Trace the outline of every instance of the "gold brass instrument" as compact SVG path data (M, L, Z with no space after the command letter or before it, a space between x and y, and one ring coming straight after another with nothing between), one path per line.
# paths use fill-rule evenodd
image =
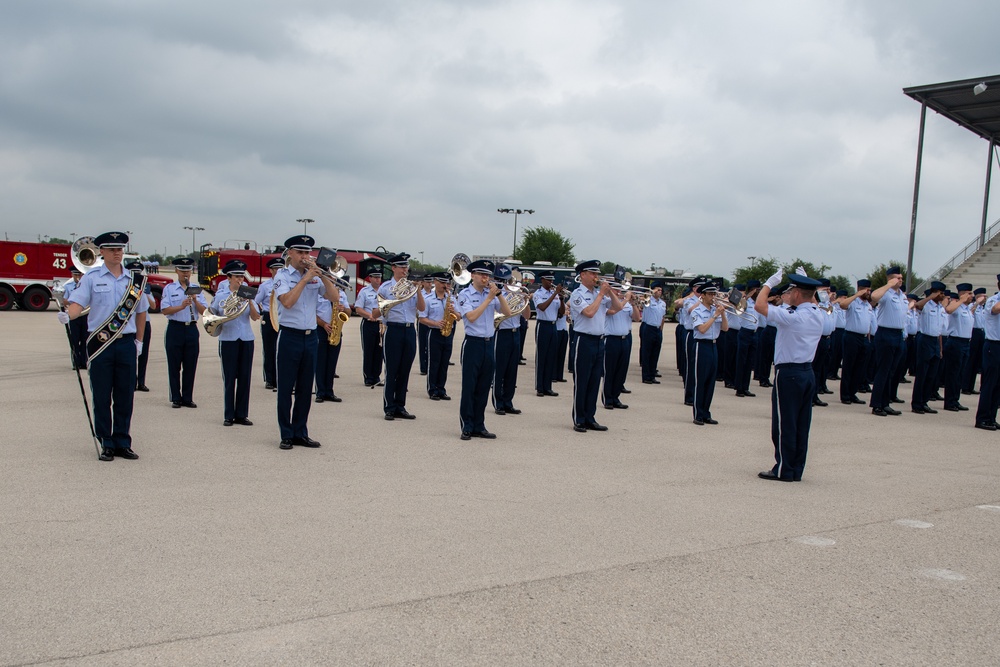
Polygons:
M452 295L450 290L445 303L442 325L440 329L440 334L444 337L450 337L453 332L455 323L461 318L451 307Z
M748 321L752 321L757 318L751 313L746 312L748 304L746 295L733 287L729 292L715 292L713 299L715 307L722 305L727 315L740 317L742 319Z
M204 312L202 320L204 329L210 336L217 337L221 332L223 324L237 318L243 314L249 306L250 300L248 299L239 297L236 292L232 292L222 303L222 315L217 315L208 311Z
M381 294L377 294L378 308L384 317L393 307L410 300L417 296L419 288L417 284L405 278L395 281L391 289L392 298L385 298Z
M272 328L276 333L279 331L278 312L278 305L275 292L274 293L273 284L269 299L269 317Z
M332 317L331 324L331 330L328 336L328 341L329 345L336 346L341 342L342 329L344 324L349 321L349 315L339 309L339 304L333 304L335 312Z
M530 300L526 293L522 291L512 291L508 290L499 297L505 299L511 312L510 316L499 312L494 314L494 327L498 328L502 322L515 316L521 315L529 306Z

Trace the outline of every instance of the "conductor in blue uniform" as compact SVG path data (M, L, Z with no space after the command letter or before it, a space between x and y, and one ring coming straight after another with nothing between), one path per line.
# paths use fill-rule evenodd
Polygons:
M806 459L815 385L815 377L812 367L813 357L823 330L824 313L813 303L820 281L797 274L789 275L789 308L770 307L767 302L771 290L781 282L783 273L779 270L767 280L755 304L755 310L768 318L768 323L776 327L775 350L775 378L772 393L772 440L775 452L775 464L771 469L759 473L758 478L788 482L801 481Z

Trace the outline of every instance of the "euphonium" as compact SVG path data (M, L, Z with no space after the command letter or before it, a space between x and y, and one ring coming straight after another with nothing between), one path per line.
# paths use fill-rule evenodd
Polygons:
M232 292L222 304L222 315L216 315L210 312L205 312L202 319L205 331L211 336L216 337L221 333L222 325L226 322L233 320L242 315L249 305L250 299L240 298L236 292Z
M530 301L526 293L508 291L500 297L505 299L511 312L511 315L506 315L501 312L495 313L494 318L494 323L495 329L499 327L501 323L510 318L521 314L528 308Z
M452 298L450 290L445 303L444 310L443 321L440 330L440 334L444 337L450 337L453 332L454 325L461 317L450 309L451 300Z
M335 346L339 344L341 339L343 325L349 320L349 315L346 313L338 309L332 317L331 326L331 330L328 336L328 341L329 345Z

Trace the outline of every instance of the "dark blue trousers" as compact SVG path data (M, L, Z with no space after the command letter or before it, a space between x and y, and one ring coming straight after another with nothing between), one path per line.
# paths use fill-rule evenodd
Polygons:
M568 330L557 330L557 341L556 364L555 380L560 382L565 381L564 373L566 365L567 349L568 348L569 334Z
M997 411L1000 404L1000 361L1000 341L993 341L988 339L984 341L982 363L982 375L978 407L976 415L976 422L986 424L996 424Z
M420 373L424 374L428 372L428 344L431 328L424 324L418 322L417 326L418 330L418 343L419 365Z
M938 337L917 333L916 338L916 372L912 390L911 407L918 407L926 406L929 400L937 391L937 382L938 368L940 361L940 343Z
M432 329L428 341L428 365L427 388L429 396L447 396L446 386L449 364L453 349L454 333L448 337L442 336L439 329Z
M574 377L574 399L572 417L575 425L583 425L596 422L596 413L597 399L604 367L604 358L605 343L601 336L586 334L578 334L574 363L575 370Z
M236 341L219 341L219 354L221 362L224 391L224 420L248 419L249 404L254 348L254 341L234 340Z
M498 329L494 337L494 358L493 397L492 401L494 409L501 409L506 410L514 407L512 402L516 387L518 363L520 356L520 328L515 329ZM536 326L536 336L538 331Z
M199 323L195 322L188 324L182 322L170 320L164 337L168 373L170 402L193 402L193 388L200 349Z
M619 401L627 375L631 352L631 334L624 336L604 336L605 345L604 362L604 378L602 400L602 404L606 406Z
M639 356L642 380L650 381L655 379L663 338L662 332L659 327L643 323L639 327L640 349Z
M520 329L519 346L519 360L524 357L524 348L527 336L528 326L528 317L521 317L519 328Z
M315 370L317 345L315 338L319 333L314 329L308 334L303 330L286 327L281 327L277 342L276 362L277 366L277 415L281 439L308 437L307 421L311 405L312 391ZM294 407L291 399L294 390Z
M835 328L831 336L831 342L830 355L827 372L828 379L837 379L839 369L840 369L843 357L843 345L845 329L841 327Z
M535 327L535 344L536 348L535 361L535 390L543 392L552 391L552 384L556 375L557 335L554 322L536 320ZM518 360L521 355L520 337L518 337Z
M757 354L756 329L751 330L743 327L738 334L736 361L735 388L737 392L748 392L753 364L753 360Z
M812 400L815 390L815 374L810 363L784 363L776 366L774 385L772 393L772 439L775 449L775 465L772 471L781 479L801 480L807 456L809 431L811 426Z
M490 386L493 380L495 364L493 338L478 338L467 335L463 342L461 352L462 378L462 389L460 407L460 423L462 431L472 433L485 431L485 409L489 399ZM514 347L514 352L519 355L518 348Z
M335 346L329 344L327 334L321 328L317 333L317 350L315 376L316 390L316 397L327 399L334 397L334 377L336 372L343 340Z
M695 340L691 330L686 330L684 340L686 364L684 379L684 398L685 404L693 404L694 400L694 385L695 381L694 377L695 371L694 354Z
M579 334L571 327L569 330L568 357L567 366L569 374L575 374L576 347L577 345Z
M98 356L89 362L89 376L91 385L95 433L104 447L120 451L131 448L130 424L133 410L133 402L136 383L136 361L135 334L122 334Z
M678 322L674 330L675 340L675 353L678 373L682 379L686 378L686 333L687 329Z
M711 405L714 394L717 359L717 346L714 340L699 340L692 337L693 343L693 350L688 360L690 366L694 369L692 381L693 403L693 411L694 419L703 421L711 418Z
M907 368L910 375L914 377L916 376L916 351L917 347L916 342L916 334L911 334L907 336L906 342Z
M271 323L269 314L265 311L261 316L260 323L260 329L263 354L263 373L265 384L269 384L273 386L277 386L276 359L276 346L278 334L273 328Z
M738 341L740 329L731 329L721 332L717 343L718 347L717 355L721 358L725 358L723 377L725 388L736 388L736 361L738 349Z
M843 343L843 356L841 374L840 397L842 401L855 398L858 390L864 381L866 354L866 349L869 344L867 336L859 333L845 331Z
M87 369L87 352L86 343L88 336L88 324L87 317L79 317L70 321L69 326L73 365L79 369ZM147 335L143 338L146 343L144 347L144 355L148 348L149 336ZM147 328L149 325L147 318Z
M890 399L896 395L898 383L894 382L895 370L904 352L904 343L901 329L895 328L879 327L874 337L874 354L876 366L869 403L869 407L884 409L891 406Z
M962 383L968 361L971 344L970 339L965 339L949 336L944 345L944 356L942 361L944 386L944 407L955 407L960 403Z
M983 346L985 339L984 330L979 328L973 328L970 344L969 356L966 365L962 381L962 392L971 393L975 388L976 380L976 376L980 373L981 369Z
M830 336L821 336L818 342L812 365L815 378L815 392L813 398L818 398L819 390L826 387L827 375L827 371L829 363L830 344L831 346Z
M383 355L379 321L371 321L361 318L361 339L363 362L362 366L364 382L367 386L373 386L380 382L383 362Z
M764 329L760 336L759 346L757 358L758 359L757 366L758 372L757 376L758 381L768 380L771 374L771 370L774 359L776 334L777 330L774 326L768 325Z
M147 367L148 363L150 344L152 340L151 333L151 325L149 321L149 317L147 314L147 320L144 329L144 335L143 339L144 343L142 352L139 356L137 362L137 372L136 385L137 387L145 385Z
M409 376L416 353L416 333L413 325L387 323L383 347L383 353L386 375L383 396L384 410L385 414L394 414L398 411L405 409Z

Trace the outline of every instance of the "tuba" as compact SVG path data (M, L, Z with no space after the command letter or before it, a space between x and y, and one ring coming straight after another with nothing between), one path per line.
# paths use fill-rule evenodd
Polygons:
M332 346L340 345L341 339L343 325L349 320L349 315L339 310L338 304L333 304L337 310L333 314L331 322L331 330L328 336L328 344Z
M98 246L94 242L94 237L90 236L82 236L74 241L71 248L71 254L73 263L76 268L84 274L91 270L99 268L104 265L104 261L100 254Z
M511 313L510 315L506 315L501 312L494 314L494 327L498 328L501 323L511 318L522 314L529 306L530 300L527 294L522 291L508 291L500 297L506 300Z
M468 255L462 253L458 253L451 259L451 272L453 281L460 287L467 285L471 282L472 278L471 272L466 269L471 260Z
M243 314L249 306L250 300L245 298L239 297L236 292L232 292L222 304L223 315L216 315L209 312L205 312L202 319L205 331L211 336L216 337L220 335L223 324L236 318Z

